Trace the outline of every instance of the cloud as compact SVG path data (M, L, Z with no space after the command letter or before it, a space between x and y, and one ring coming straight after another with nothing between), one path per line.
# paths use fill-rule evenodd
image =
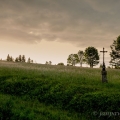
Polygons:
M87 3L96 11L100 12L105 13L113 14L114 12L118 12L119 8L119 5L120 1L119 0L113 1L115 0L85 0L86 2Z
M39 42L44 39L45 40L52 41L56 40L60 42L68 42L74 44L78 46L86 47L87 46L92 46L100 47L104 45L106 47L110 46L109 44L119 35L120 27L119 18L120 20L119 11L119 0L114 1L112 0L105 0L107 1L101 0L50 0L52 1L46 0L1 0L0 9L0 41L4 40L18 42L36 43L37 40Z

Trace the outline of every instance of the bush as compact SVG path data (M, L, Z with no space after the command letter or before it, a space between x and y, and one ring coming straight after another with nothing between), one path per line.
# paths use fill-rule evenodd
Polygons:
M56 65L64 65L64 63L59 63Z

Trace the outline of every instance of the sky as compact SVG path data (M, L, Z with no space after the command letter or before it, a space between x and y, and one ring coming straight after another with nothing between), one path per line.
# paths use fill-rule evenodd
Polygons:
M110 59L110 50L111 52L110 46L113 42L120 34L120 15L119 13L120 9L119 4L120 6L120 0L0 0L0 58L5 59L8 54L14 58L18 57L20 55L26 55L26 60L29 56L35 62L45 64L46 61L52 61L52 64L56 64L60 62L67 64L67 59L69 54L74 54L81 50L85 50L86 48L91 46L97 48L100 56L100 63L102 60L102 55L99 51L103 49L103 47L108 51L105 55L105 61L108 66Z

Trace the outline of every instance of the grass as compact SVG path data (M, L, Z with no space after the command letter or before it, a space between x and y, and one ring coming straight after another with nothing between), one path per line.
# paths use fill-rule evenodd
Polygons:
M120 100L120 92L119 94L120 88L120 71L115 69L107 69L108 75L107 74L108 79L108 83L101 83L101 69L97 68L92 69L90 68L83 68L68 66L46 65L35 64L19 63L4 62L0 62L0 102L2 103L0 107L1 114L0 115L1 120L9 119L12 120L16 119L21 120L89 120L95 120L102 119L100 120L109 119L120 119L119 116L114 115L109 117L108 115L99 116L101 112L120 112L119 104ZM97 115L93 115L94 111L97 112ZM5 118L7 113L8 118Z
M58 109L50 105L48 105L46 106L45 104L41 103L37 100L31 100L27 101L22 98L17 97L13 96L0 94L0 100L1 104L0 109L1 115L0 117L5 120L7 119L16 120L16 119L21 120L65 120L63 119L68 120L72 120L76 119L78 120L77 115L78 114L71 114L68 112L67 111Z

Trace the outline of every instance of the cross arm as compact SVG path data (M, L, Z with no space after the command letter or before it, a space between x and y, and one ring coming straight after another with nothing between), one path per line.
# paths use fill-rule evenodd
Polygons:
M99 51L102 52L109 52L107 51Z

